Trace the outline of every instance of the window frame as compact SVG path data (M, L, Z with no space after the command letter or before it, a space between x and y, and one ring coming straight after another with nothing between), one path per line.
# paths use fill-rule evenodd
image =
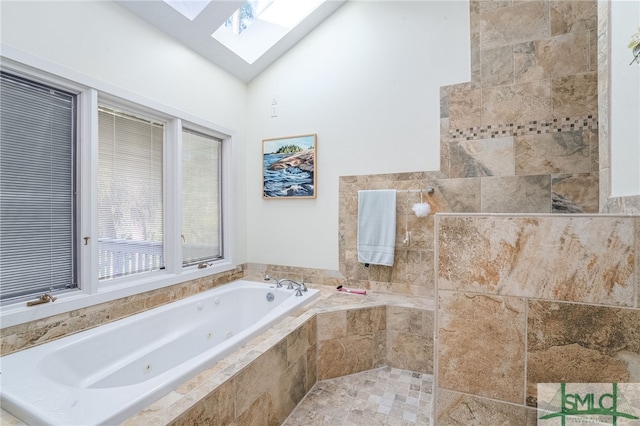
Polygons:
M22 79L26 84L35 86L38 85L47 90L51 89L55 91L62 92L74 97L73 104L73 116L71 117L73 132L71 139L71 165L73 169L71 173L72 178L68 188L71 199L72 221L70 238L73 246L71 250L71 281L65 285L61 283L56 286L55 290L56 294L69 291L74 291L78 289L79 273L79 248L75 241L78 237L79 233L79 227L77 222L78 214L78 198L76 194L77 190L78 176L78 155L79 137L78 132L79 126L78 122L79 112L79 98L78 91L74 88L70 90L68 87L46 79L38 75L31 76L23 72L2 66L1 71L10 75L18 79ZM6 300L0 302L0 307L6 304L23 302L33 299L32 294L40 294L47 291L42 289L26 295L22 295L11 297Z
M235 131L201 118L91 77L50 63L4 46L0 65L5 71L77 94L77 159L76 182L77 194L76 215L78 242L78 288L56 294L59 298L54 302L27 308L25 300L4 302L0 314L3 328L158 289L235 269L236 213L237 199L235 177L231 171L237 162L234 146ZM136 274L102 282L98 280L97 171L98 159L98 105L120 109L161 121L165 124L164 152L165 270ZM222 259L214 261L206 268L199 268L195 265L183 266L180 235L181 225L181 171L182 127L220 139L222 143L221 161L222 169Z
M184 253L181 252L182 268L204 264L208 265L209 263L214 262L225 257L224 246L224 237L223 226L226 218L223 213L224 205L224 200L222 191L223 177L223 171L224 165L222 159L222 154L223 142L220 138L208 133L204 133L193 129L191 126L183 124L180 131L181 137L181 155L184 153L182 136L186 133L211 138L214 142L219 144L218 161L217 160L219 188L219 195L218 197L220 217L219 233L220 255L214 258L199 259L194 261L188 262L184 261ZM181 214L180 231L180 239L184 234L184 218ZM180 177L181 187L182 190L183 179ZM180 166L180 173L185 169ZM180 197L182 203L183 198L181 192ZM184 164L181 157L180 165ZM181 240L181 250L184 245Z

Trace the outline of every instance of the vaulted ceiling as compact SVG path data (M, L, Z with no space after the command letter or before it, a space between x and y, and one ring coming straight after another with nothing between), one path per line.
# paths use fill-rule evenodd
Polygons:
M207 1L187 0L183 2L188 6L190 2L197 4L201 7L206 4L200 13L191 21L164 1L160 0L139 1L123 0L114 0L119 5L161 30L223 69L245 82L251 81L309 33L318 25L346 2L346 0L328 0L321 5L254 62L250 64L237 55L224 45L211 36L244 2L235 0L219 0Z

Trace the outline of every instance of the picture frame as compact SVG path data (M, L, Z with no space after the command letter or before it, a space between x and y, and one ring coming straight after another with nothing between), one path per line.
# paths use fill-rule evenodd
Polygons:
M315 199L317 195L317 164L316 160L317 148L317 134L306 134L302 135L267 139L262 140L263 156L263 199Z

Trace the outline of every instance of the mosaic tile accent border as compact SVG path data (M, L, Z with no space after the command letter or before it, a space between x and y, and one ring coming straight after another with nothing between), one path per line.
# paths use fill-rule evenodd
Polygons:
M598 122L597 117L589 115L585 117L570 117L555 119L550 122L540 122L536 120L530 121L525 124L518 124L514 123L457 129L450 129L448 132L449 139L456 140L469 140L495 138L502 137L563 132L570 132L584 130L598 130Z

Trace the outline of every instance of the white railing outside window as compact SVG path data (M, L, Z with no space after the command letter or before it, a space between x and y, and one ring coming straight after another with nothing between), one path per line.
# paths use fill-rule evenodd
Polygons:
M163 257L163 243L143 240L133 240L100 238L98 242L99 263L99 279L124 276L139 272L157 270L161 268L164 264Z

